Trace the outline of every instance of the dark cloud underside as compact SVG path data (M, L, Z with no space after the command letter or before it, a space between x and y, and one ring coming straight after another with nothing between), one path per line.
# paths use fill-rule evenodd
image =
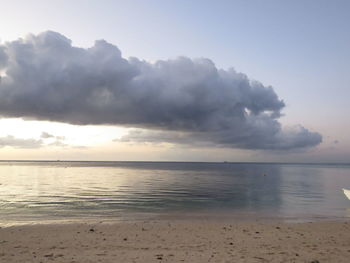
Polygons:
M204 143L230 147L254 149L289 149L315 146L323 140L320 134L312 132L301 126L284 130L278 120L285 105L271 87L267 87L256 81L249 80L246 75L237 72L232 69L226 70L219 69L208 59L190 59L186 57L149 63L136 58L124 59L117 47L102 40L96 41L93 47L86 49L73 47L70 40L58 33L49 31L0 45L0 72L4 72L0 84L0 115L7 117L17 117L56 121L77 124L108 124L147 129L149 131L126 136L122 140L151 141L164 141L189 144Z

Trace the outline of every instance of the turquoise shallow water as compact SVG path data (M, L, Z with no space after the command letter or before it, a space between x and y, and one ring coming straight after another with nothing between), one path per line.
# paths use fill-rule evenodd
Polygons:
M254 217L292 219L336 219L350 217L350 202L341 191L342 188L350 188L350 165L337 165L249 163L191 163L117 162L0 162L0 223L7 224L13 222L42 222L104 218L117 219L142 218L164 216L178 216L233 217L248 218Z

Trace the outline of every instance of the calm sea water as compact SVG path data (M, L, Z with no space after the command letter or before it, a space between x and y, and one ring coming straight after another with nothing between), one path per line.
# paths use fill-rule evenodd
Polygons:
M0 224L26 222L48 222L52 220L108 219L123 219L167 216L184 217L198 216L202 217L273 218L302 220L315 219L333 219L350 217L350 201L346 198L341 189L350 187L350 165L278 164L248 163L182 163L126 162L0 162Z

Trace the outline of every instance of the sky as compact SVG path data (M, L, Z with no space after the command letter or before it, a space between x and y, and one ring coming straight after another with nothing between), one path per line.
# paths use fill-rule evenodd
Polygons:
M350 162L350 123L348 102L350 95L350 30L350 1L325 1L271 1L198 1L142 0L122 1L79 1L1 0L0 33L0 159L69 160L221 161L332 162Z

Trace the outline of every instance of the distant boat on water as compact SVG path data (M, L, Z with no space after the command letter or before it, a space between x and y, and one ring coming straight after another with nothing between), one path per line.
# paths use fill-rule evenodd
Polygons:
M347 197L350 201L350 190L346 189L343 189L344 193Z

